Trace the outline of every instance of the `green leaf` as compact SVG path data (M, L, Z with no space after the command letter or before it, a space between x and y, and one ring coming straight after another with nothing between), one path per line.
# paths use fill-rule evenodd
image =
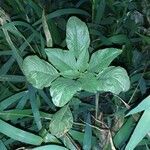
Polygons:
M146 134L150 132L150 127L149 129L150 121L150 117L149 119L150 113L150 108L149 110L145 110L136 127L133 133L132 134L130 139L127 145L126 146L125 150L133 150L138 144L146 135Z
M69 136L71 135L64 135L61 139L63 143L68 149L73 150L77 150L76 146L73 139Z
M112 48L108 48L104 49L97 51L96 52L92 54L89 64L89 66L88 70L90 71L99 73L103 69L109 66L112 61L120 54L121 54L122 51L118 49Z
M99 24L104 14L106 5L106 1L104 0L94 0L92 4L92 17L95 24Z
M7 150L7 149L3 142L0 140L0 148L3 150Z
M42 21L43 28L45 35L46 39L47 47L52 47L53 45L51 34L51 33L48 26L45 15L45 13L43 10Z
M109 38L110 41L115 44L123 44L128 42L128 39L126 35L122 34L117 34L119 35L115 35Z
M115 94L118 94L123 91L125 92L125 91L129 90L130 86L130 81L127 73L125 69L120 67L109 67L105 69L98 75L99 85L98 90L100 91L111 92Z
M76 61L74 55L69 51L56 48L47 48L49 49L45 49L46 53L48 57L48 60L60 71L75 70L76 68Z
M134 121L133 117L129 117L119 130L115 135L113 139L114 143L116 147L116 148L121 149L122 146L123 148L123 146L128 140L130 136L134 129L135 125L135 119Z
M91 124L91 117L89 113L87 116L86 122L89 123L87 124L86 124L84 137L83 142L83 150L91 150L92 144L92 129L90 125L89 124Z
M17 93L7 98L0 102L0 110L4 110L5 109L9 106L16 102L17 101L25 95L27 94L27 91L23 91L18 93Z
M89 54L88 50L83 50L79 56L77 60L77 68L80 72L84 72L88 67L89 63L88 65L89 58Z
M86 74L82 74L84 75L80 77L78 81L82 82L81 83L82 90L84 90L92 93L96 93L98 89L98 86L99 82L95 75L92 73L84 73Z
M59 76L57 70L51 65L45 61L36 56L29 56L25 58L23 62L23 70L26 77L29 82L35 87L41 89L45 87L46 87L50 86L52 81L54 80Z
M31 150L69 150L64 147L56 145L45 145L47 146L36 147L38 148L34 148Z
M15 140L20 141L24 143L35 145L40 145L42 143L43 139L39 136L33 134L22 130L12 126L12 125L9 124L1 120L0 121L0 132Z
M69 132L69 135L70 133L71 137L73 137L73 139L77 141L81 144L83 144L84 134L85 133L74 130L71 129ZM96 144L97 142L97 140L95 136L92 136L92 146Z
M81 53L81 52L86 50L87 52L90 43L89 32L87 27L86 24L76 17L72 16L74 17L70 17L67 23L66 40L67 46L70 51L72 51L76 58L78 58Z
M52 134L59 138L60 137L64 135L66 133L72 128L73 122L73 117L71 112L68 106L69 105L66 105L53 115L53 117L50 123L49 129L51 133Z
M62 76L70 79L74 79L79 78L80 74L80 72L76 70L66 70L68 71L64 71L60 73Z
M138 106L131 110L126 116L134 114L140 112L144 110L146 110L150 108L150 96L146 97L139 105L138 103Z
M49 133L51 132L48 131L44 128L42 128L42 130L40 132L41 137L43 138L43 142L46 143L52 143L61 144L61 141L55 136Z
M38 130L41 130L42 126L40 112L39 113L39 108L37 99L36 94L36 89L31 86L28 87L29 91L29 97L32 110L34 118L34 120L37 126Z
M60 107L64 106L68 101L70 101L73 96L76 92L81 90L81 87L80 82L73 80L60 77L61 78L56 79L52 84L51 89L50 87L50 91L52 98L53 103L57 106Z

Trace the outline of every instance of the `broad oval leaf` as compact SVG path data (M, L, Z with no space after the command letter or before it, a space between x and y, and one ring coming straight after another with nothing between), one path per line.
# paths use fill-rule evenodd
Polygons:
M126 146L125 150L133 150L138 144L146 135L146 134L150 132L150 126L149 128L150 122L150 109L146 110L145 110L143 114L138 122L138 123L132 134L130 139L127 145Z
M98 90L100 91L111 92L115 94L118 94L123 91L125 92L125 91L129 90L130 86L130 81L127 73L125 69L120 67L111 67L113 66L109 67L105 69L98 75L99 85Z
M70 51L66 50L64 50L56 48L47 48L49 49L45 49L45 51L48 57L48 60L60 71L75 70L76 68L76 60L74 56Z
M74 17L70 17L67 23L66 40L67 46L70 51L72 51L76 58L78 58L81 52L85 50L87 51L89 46L90 42L89 32L87 27L85 23L76 17L72 16Z
M61 146L55 145L45 145L47 146L42 146L35 148L31 149L34 150L69 150L66 148Z
M52 81L56 79L59 75L56 69L51 65L47 62L41 59L37 56L29 56L25 58L23 62L23 71L28 81L35 87L39 89L43 89L42 88L50 86Z
M73 124L73 118L70 108L69 109L68 105L66 105L57 112L54 114L49 126L49 129L51 133L52 134L59 138L69 131L71 128Z
M12 125L9 124L1 120L0 121L0 133L2 133L15 140L20 141L24 143L35 145L40 145L43 141L43 139L39 136L36 135L22 130L12 126Z
M105 68L109 66L112 61L120 54L121 54L122 50L117 49L113 48L108 48L104 49L97 51L96 52L92 54L89 64L88 70L90 71L99 73L101 71Z
M59 77L61 78L56 79L52 84L51 89L50 87L50 92L51 94L53 103L57 106L60 107L64 106L66 103L70 101L73 96L76 92L81 90L81 87L80 82L73 80L65 78Z
M78 81L80 81L82 89L83 90L93 93L96 93L98 89L99 82L96 76L92 73L84 73L79 79Z

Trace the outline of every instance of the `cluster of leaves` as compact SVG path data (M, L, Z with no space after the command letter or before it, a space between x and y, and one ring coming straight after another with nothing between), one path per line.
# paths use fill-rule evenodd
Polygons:
M45 49L46 53L48 57L49 63L43 60L36 56L27 56L23 62L23 71L26 76L28 81L35 87L40 89L51 86L50 91L52 98L53 103L57 106L60 107L64 106L68 101L70 101L74 94L78 91L84 90L88 92L95 93L99 91L104 92L110 92L118 94L122 91L127 91L130 86L130 82L127 74L125 70L120 67L116 67L112 66L108 67L112 60L119 55L123 51L116 49L112 48L108 48L101 50L97 51L92 54L90 61L89 60L89 54L88 49L90 42L89 34L87 26L82 21L75 17L71 17L68 21L67 26L66 40L67 46L69 50L64 50L55 48L51 48Z
M95 150L102 149L107 150L124 149L128 150L137 149L149 149L150 144L149 139L149 107L150 72L149 68L150 64L149 57L150 32L149 28L150 20L150 4L148 0L88 0L49 0L45 1L37 0L0 0L0 83L0 149L15 149L23 147L38 150L48 150L46 149L64 150L68 149L75 150L83 149L88 150L92 149ZM131 82L129 90L129 78ZM130 108L135 106L135 109ZM125 70L127 70L129 77Z

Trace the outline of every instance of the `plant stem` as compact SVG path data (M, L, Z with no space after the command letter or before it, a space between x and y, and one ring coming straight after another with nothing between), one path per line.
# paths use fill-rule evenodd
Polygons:
M95 98L95 118L98 119L98 115L99 103L99 93L96 93Z

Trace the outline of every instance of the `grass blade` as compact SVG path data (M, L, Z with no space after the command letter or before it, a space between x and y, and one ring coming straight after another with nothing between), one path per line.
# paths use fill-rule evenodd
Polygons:
M83 149L86 150L91 150L92 142L92 130L91 126L88 125L91 124L91 118L89 113L86 120L86 122L89 124L86 124L84 137L83 144Z
M7 98L1 102L0 103L0 110L4 110L5 109L9 106L14 103L18 100L24 96L24 93L25 95L27 91L22 91L24 92L20 92Z
M31 133L24 131L13 126L1 120L0 121L0 132L15 140L20 141L24 143L32 144L33 145L40 145L42 143L43 139L41 137Z
M26 80L24 76L14 75L0 75L0 81L4 81L17 82L25 82Z
M126 146L125 150L133 150L138 144L146 135L146 134L150 132L150 127L149 129L150 121L150 117L149 119L150 113L150 108L149 110L145 110L136 127L133 133L132 134L130 139L127 145Z
M89 13L88 13L85 11L80 9L72 8L65 8L67 9L63 9L57 10L47 15L46 16L47 21L48 20L54 18L59 17L63 15L64 15L79 14L87 16L90 16ZM32 25L35 26L41 23L42 21L42 19L41 19L37 21Z
M7 149L3 142L0 140L0 146L1 150L7 150Z
M36 95L36 90L31 86L29 86L29 97L31 105L32 110L36 124L39 130L43 127L42 126L40 114L37 102Z
M43 29L45 34L47 47L52 47L53 45L52 37L50 31L48 27L48 25L46 21L45 13L43 10L42 21Z

